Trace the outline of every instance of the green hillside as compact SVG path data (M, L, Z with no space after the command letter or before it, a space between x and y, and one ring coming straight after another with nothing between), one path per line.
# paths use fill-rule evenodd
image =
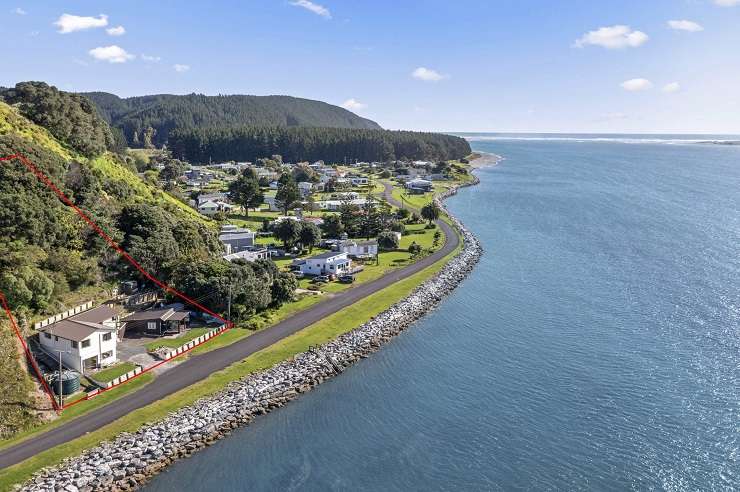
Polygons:
M151 144L159 146L167 142L170 131L197 128L206 128L240 126L273 127L321 127L355 129L381 129L378 124L342 108L318 101L286 96L259 96L243 95L209 96L199 94L179 95L154 95L126 98L103 92L92 92L83 94L96 104L101 115L113 126L122 130L129 145L135 147Z

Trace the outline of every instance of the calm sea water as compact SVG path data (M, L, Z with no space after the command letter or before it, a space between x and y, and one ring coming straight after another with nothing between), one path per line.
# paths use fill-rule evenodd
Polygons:
M505 156L501 165L480 171L481 186L463 191L448 204L481 238L487 253L474 273L441 307L374 356L347 370L345 374L158 476L148 491L215 490L647 490L738 490L740 482L740 147L624 140L472 139L473 148Z

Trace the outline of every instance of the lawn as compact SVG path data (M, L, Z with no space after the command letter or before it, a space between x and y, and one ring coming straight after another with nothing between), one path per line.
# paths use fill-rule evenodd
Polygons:
M167 338L159 339L146 345L147 350L154 350L160 347L166 347L175 349L203 335L213 328L193 328L177 338Z
M93 379L100 382L106 382L111 381L116 378L133 370L138 366L130 362L121 362L100 371L92 375Z
M211 375L206 379L144 408L136 410L113 423L68 443L42 452L19 464L0 471L0 490L10 489L12 485L24 481L41 468L55 464L66 457L74 456L104 440L111 439L122 432L133 432L146 423L163 419L171 412L191 404L200 398L216 393L226 387L230 382L271 366L308 349L309 346L322 344L352 329L381 312L414 290L419 284L434 275L457 251L420 272L364 299L317 323L245 359ZM62 422L73 418L72 413L83 404L73 407L57 421L50 425L58 426ZM135 385L140 378L119 388L126 388ZM107 392L89 402L107 397ZM228 332L214 340L227 336Z

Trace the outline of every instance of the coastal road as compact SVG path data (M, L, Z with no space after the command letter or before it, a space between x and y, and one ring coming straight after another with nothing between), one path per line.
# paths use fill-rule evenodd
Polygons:
M130 394L57 427L6 449L0 450L0 470L19 463L39 453L60 445L96 430L138 409L153 403L206 378L211 374L243 359L325 318L362 299L422 270L448 255L457 247L460 241L456 232L445 222L437 221L445 236L445 242L441 249L415 263L393 271L373 281L357 285L288 318L277 324L227 346L199 355L194 355L174 368L158 376L153 382ZM386 196L389 202L396 206L402 205L391 197L392 186L384 183Z

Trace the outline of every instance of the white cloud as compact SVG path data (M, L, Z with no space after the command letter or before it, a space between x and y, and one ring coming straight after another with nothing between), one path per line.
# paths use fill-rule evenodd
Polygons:
M301 7L314 13L327 19L331 19L332 17L330 11L325 7L321 5L312 2L308 0L296 0L291 2L291 5Z
M351 111L358 111L367 108L367 104L362 103L353 98L351 98L342 103L341 107Z
M714 0L714 3L719 6L726 7L731 7L735 6L740 5L740 0Z
M143 54L142 53L141 58L143 61L152 62L157 62L161 61L161 57L157 56L154 56Z
M680 91L681 87L679 83L677 82L672 82L667 84L662 87L662 91L666 93L672 93Z
M19 7L16 8L11 11L11 12L18 15L26 15L27 13L26 11Z
M120 47L115 45L95 48L89 51L89 55L97 60L104 61L111 63L124 63L135 58L135 55L130 54Z
M671 29L692 32L699 32L704 30L703 26L695 22L687 20L669 20L667 24Z
M172 66L174 70L179 73L183 73L189 71L191 67L189 65L181 64L176 64Z
M104 27L108 25L108 17L102 14L97 17L85 17L72 15L64 13L54 24L60 28L58 32L64 34L94 28Z
M654 85L649 80L642 78L634 78L636 79L631 79L624 82L621 85L622 88L628 91L643 91L651 89Z
M649 38L644 32L633 30L628 26L624 25L616 25L609 27L602 27L594 31L590 31L574 42L574 46L578 48L582 48L588 45L594 45L603 47L609 49L620 49L630 47L638 47L647 42Z
M126 32L125 28L122 26L116 26L118 27L113 27L106 29L107 34L111 36L121 36L125 34Z
M448 77L445 75L443 75L436 71L435 70L423 67L418 67L412 72L411 76L419 80L431 82L436 82Z

